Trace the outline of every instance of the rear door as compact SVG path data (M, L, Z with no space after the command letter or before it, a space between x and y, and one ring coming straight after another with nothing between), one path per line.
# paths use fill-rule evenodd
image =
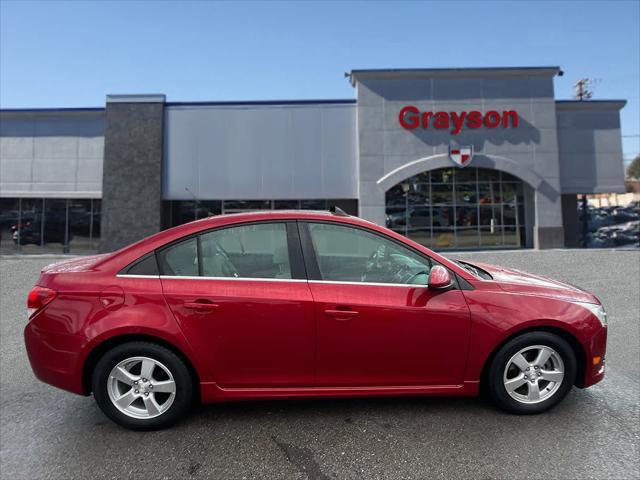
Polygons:
M282 221L245 224L213 230L178 242L158 252L158 258L164 295L175 317L192 346L210 367L218 384L223 387L278 387L309 386L313 384L315 341L314 308L310 291L306 279L295 222Z

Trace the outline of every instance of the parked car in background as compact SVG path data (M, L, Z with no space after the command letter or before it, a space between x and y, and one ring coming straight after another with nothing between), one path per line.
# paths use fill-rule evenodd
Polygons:
M32 368L40 380L81 395L93 394L103 413L122 426L141 430L165 427L187 413L194 400L213 402L277 398L349 397L420 395L477 395L482 385L499 407L517 414L541 413L559 403L574 385L583 388L599 382L604 377L607 330L605 311L596 296L571 285L521 271L486 264L452 261L384 227L338 212L278 211L211 217L164 231L114 253L69 260L45 267L27 299L29 318L24 337Z
M608 227L601 227L593 234L589 238L591 246L610 247L614 247L633 246L637 247L640 241L640 221L636 220Z
M587 226L587 236L583 238L581 243L590 248L634 247L640 245L640 230L638 226L640 221L640 209L637 204L632 203L626 206L615 206L595 207L589 206L585 212L581 204L578 211L581 228L586 218Z
M50 243L63 243L65 240L65 217L61 218L50 214L45 224L43 233L43 225L39 219L33 220L25 220L21 223L12 225L12 237L15 244L24 245L33 244L38 245ZM70 232L66 240L71 241L73 236Z

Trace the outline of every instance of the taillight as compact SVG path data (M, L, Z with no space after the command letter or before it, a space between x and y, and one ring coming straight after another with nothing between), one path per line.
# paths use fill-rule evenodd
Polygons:
M48 304L55 299L57 292L54 290L44 287L36 286L29 292L27 301L28 313L28 318L31 318L35 313L43 308Z

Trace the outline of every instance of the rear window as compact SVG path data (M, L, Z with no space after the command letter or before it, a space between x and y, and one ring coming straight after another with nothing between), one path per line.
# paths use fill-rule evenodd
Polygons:
M135 262L126 269L122 272L129 275L158 275L159 273L156 258L154 252L140 259Z

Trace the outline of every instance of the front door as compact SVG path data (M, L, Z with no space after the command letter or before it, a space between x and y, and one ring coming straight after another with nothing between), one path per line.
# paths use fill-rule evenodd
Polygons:
M313 382L315 325L312 297L305 277L294 223L279 222L247 224L218 229L189 238L158 252L164 295L175 317L191 345L207 363L219 385L226 388L311 386Z
M307 269L311 279L309 284L315 301L317 324L317 386L457 385L462 383L466 361L470 322L469 310L461 291L455 287L444 292L427 289L428 275L433 262L428 258L389 238L361 228L324 223L300 223Z

